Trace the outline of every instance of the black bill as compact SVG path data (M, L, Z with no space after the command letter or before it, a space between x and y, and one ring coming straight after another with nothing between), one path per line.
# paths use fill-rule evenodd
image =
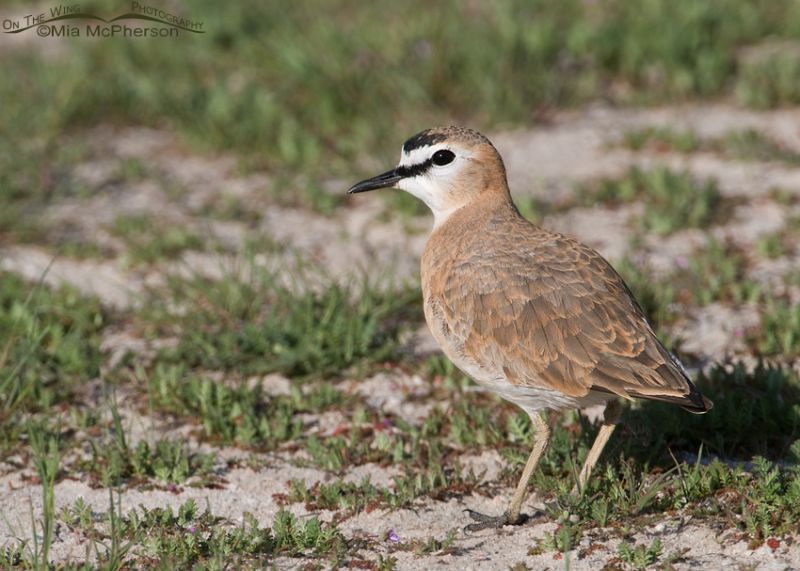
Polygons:
M394 186L404 177L397 172L397 168L368 179L364 180L352 186L347 192L347 194L359 193Z

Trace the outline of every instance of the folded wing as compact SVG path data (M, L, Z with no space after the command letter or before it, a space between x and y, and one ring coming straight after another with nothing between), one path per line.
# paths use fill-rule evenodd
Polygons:
M713 406L696 389L681 366L656 337L644 314L620 276L602 257L591 249L567 237L537 229L527 243L516 243L507 251L493 252L494 260L477 255L466 263L452 267L440 299L442 316L453 334L459 338L465 356L478 363L502 370L509 382L519 385L552 388L574 397L584 396L591 390L605 391L626 398L636 397L675 403L693 412L704 412ZM496 275L493 268L513 268L511 275ZM467 289L465 283L478 284Z

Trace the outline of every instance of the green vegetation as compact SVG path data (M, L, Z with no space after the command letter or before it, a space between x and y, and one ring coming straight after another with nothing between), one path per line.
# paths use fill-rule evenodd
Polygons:
M579 188L577 192L579 202L589 205L600 202L612 205L640 200L645 204L644 213L638 221L643 229L660 234L668 234L683 228L692 227L706 227L715 222L727 219L726 204L718 191L715 181L709 180L702 183L697 182L686 172L676 172L664 167L648 171L633 168L624 176L618 179L607 179L594 186Z
M375 486L366 478L358 484L346 482L340 479L329 484L317 483L309 487L301 480L293 480L284 501L291 503L304 503L307 510L336 510L338 518L345 518L362 511L371 511L375 509L394 509L411 507L417 498L423 497L441 500L462 495L476 488L478 479L474 474L463 475L459 466L445 468L437 464L423 472L417 472L412 469L407 469L405 475L396 477L391 488Z
M557 551L565 553L575 549L581 537L581 532L580 527L569 522L563 522L552 532L546 534L543 541L543 545L546 550Z
M797 501L800 497L800 472L795 465L780 467L763 457L796 461L800 448L800 378L790 369L760 365L749 374L742 364L731 367L718 367L698 379L698 387L715 402L715 409L702 417L689 415L675 407L644 401L624 414L623 423L626 439L612 439L604 456L609 463L598 468L580 496L570 495L578 470L594 435L592 428L584 424L576 442L570 423L556 423L551 447L534 477L533 487L541 493L548 492L557 498L549 514L560 526L544 540L544 549L566 551L576 547L584 529L620 525L626 528L653 521L668 510L679 510L700 517L717 519L746 533L756 545L773 536L797 532ZM752 467L732 466L716 459L708 463L701 460L706 456L753 458ZM694 461L684 459L692 452L701 451ZM519 470L526 457L521 454L518 466Z
M758 108L769 108L800 103L800 52L795 45L787 44L783 46L767 46L767 53L745 60L741 66L735 89L735 95L742 104Z
M800 353L800 305L785 299L777 298L769 298L764 305L761 317L761 328L754 341L758 352L765 355L779 355L786 358L797 357Z
M82 297L66 287L55 291L41 285L31 284L9 273L0 272L0 424L2 436L0 445L4 450L19 444L18 439L24 428L23 419L33 413L47 413L56 403L71 400L80 384L98 376L102 357L100 349L100 334L109 317L96 300Z
M613 458L615 449L628 448L618 461L597 472L580 498L571 497L572 475L564 482L550 480L545 470L537 480L536 486L555 486L558 505L552 516L578 515L580 526L592 522L603 527L614 521L625 521L649 513L660 513L668 509L687 509L699 515L722 518L729 526L732 522L759 543L769 536L796 532L797 509L794 503L800 496L800 474L795 467L780 468L759 455L768 455L775 458L793 457L800 448L800 407L796 405L800 384L796 372L761 365L751 374L739 364L731 369L718 368L698 380L698 387L715 402L715 408L705 417L706 423L673 407L647 402L629 412L624 419L626 429L634 438L625 443L615 442L605 455ZM628 454L644 461L653 450L658 455L692 449L726 457L754 457L754 468L746 472L740 467L731 467L716 459L707 465L699 459L692 465L672 459L672 468L663 473L652 472L647 463L634 462ZM573 521L571 530L564 531L555 545L561 546L576 533Z
M546 547L566 550L575 545L583 526L606 526L660 513L668 509L686 509L699 515L737 521L751 508L780 514L766 523L761 517L759 525L771 525L768 532L743 522L740 527L756 540L791 532L798 513L792 501L800 497L800 474L793 468L779 468L763 458L790 458L800 453L800 379L792 370L761 365L750 373L741 364L728 368L718 367L698 379L699 388L715 402L715 409L706 416L692 416L672 406L647 401L627 413L624 419L626 439L613 439L605 457L609 460L579 499L569 494L596 429L573 414L566 415L554 425L553 441L532 484L539 493L555 495L559 505L551 515L563 525ZM456 394L455 403L444 415L435 409L419 428L398 423L392 432L361 432L359 437L334 437L307 447L310 454L336 446L338 463L320 465L340 472L347 462L402 462L414 467L409 478L397 478L391 491L365 480L358 484L339 481L309 487L299 481L292 482L284 501L305 503L307 509L337 509L344 518L357 511L407 506L419 495L443 499L484 489L473 476L459 476L459 466L450 459L452 451L481 450L487 445L498 448L513 465L501 480L512 486L528 455L531 432L527 415L503 405L499 416L481 413L492 408L469 393ZM751 473L716 460L710 463L676 461L674 455L690 455L700 449L704 455L755 459L758 469ZM742 501L730 501L726 494L736 492ZM569 519L572 514L580 517L577 523Z
M656 151L675 151L683 153L690 153L701 151L718 153L727 158L734 160L763 161L779 161L795 166L800 164L800 153L787 148L754 129L735 130L717 138L703 139L691 131L677 130L667 127L649 127L631 131L625 134L623 143L627 148L637 151L648 149Z
M261 567L279 556L337 559L347 551L347 545L335 525L321 523L318 518L301 519L286 511L277 512L271 527L260 527L253 515L246 512L241 526L235 526L212 514L209 507L201 513L193 499L186 501L175 512L171 507L133 510L124 515L114 507L112 495L111 509L107 515L108 521L105 527L98 526L88 514L86 505L81 498L71 507L64 510L63 515L67 524L92 539L100 562L104 562L109 569L120 569L123 565L146 569L181 568L225 568L233 564L250 568Z
M320 412L334 405L344 405L348 400L327 382L305 393L295 386L290 395L267 398L263 396L261 387L258 383L250 387L243 383L232 386L187 372L182 365L164 365L159 363L147 377L146 382L150 407L155 410L170 413L186 420L195 421L202 425L204 435L211 440L224 443L237 443L244 446L270 449L287 440L299 437L303 428L297 414L310 411Z
M359 512L365 510L370 511L379 504L381 499L388 499L392 497L390 491L381 489L371 484L368 477L358 484L345 482L341 479L330 484L323 484L318 482L311 486L307 486L303 480L291 480L290 489L285 499L289 503L304 503L306 508L311 511L318 510L343 510L346 514Z
M158 440L152 448L146 441L139 442L134 448L130 448L124 440L124 433L110 446L101 447L91 442L91 459L78 463L74 469L95 479L99 485L119 487L125 481L141 485L151 478L162 484L184 484L191 478L191 485L203 487L213 482L212 471L215 460L214 454L190 454L182 442L167 440Z
M314 0L281 6L251 1L233 4L197 0L186 4L183 15L205 23L207 34L181 36L181 49L165 49L165 41L123 42L66 41L69 57L44 57L35 50L9 50L0 59L0 74L10 79L0 89L0 224L4 238L36 235L32 216L44 203L81 191L69 173L75 154L85 150L65 138L81 127L104 123L167 126L200 148L238 152L244 163L280 172L301 171L317 179L310 184L312 202L329 200L314 189L333 174L352 173L352 164L367 150L382 162L395 158L398 132L409 133L430 124L460 122L485 127L532 122L536 110L572 105L605 96L621 102L654 102L723 95L732 87L745 104L768 106L797 101L797 60L784 52L742 63L736 59L741 48L776 38L795 38L800 12L791 0L724 0L712 3L651 1L643 4L614 0L597 4L582 2L504 0L467 9L455 2L398 4L389 0L362 5L343 0L322 3ZM83 10L112 16L119 10L115 2L96 0L81 6ZM671 21L670 31L664 32L663 21ZM90 71L94 81L83 81Z
M59 467L61 453L57 436L49 433L43 426L31 424L27 430L27 434L34 457L34 462L42 489L42 520L40 525L41 535L41 545L36 522L31 514L32 519L33 535L31 555L34 566L39 569L47 569L50 560L49 553L53 542L56 525L55 502L55 494L54 489Z
M550 516L561 524L543 543L544 549L573 550L586 528L650 521L666 510L678 510L734 525L756 543L794 531L800 487L797 469L774 465L767 459L800 458L800 380L790 369L761 365L751 372L739 365L732 368L719 367L698 378L698 386L717 404L710 414L698 418L667 405L646 402L627 412L624 422L627 438L613 440L595 478L579 498L568 495L597 428L572 412L555 421L553 443L534 478L535 489L556 501ZM308 486L299 480L291 483L280 502L303 502L308 510L334 510L340 520L363 510L412 508L420 497L438 500L491 492L491 486L458 464L461 453L495 448L510 462L499 483L513 485L530 449L531 424L526 414L490 396L465 390L465 380L440 356L425 362L427 374L438 379L432 397L452 400L448 409L433 408L419 424L408 423L373 409L323 379L290 388L289 395L265 396L259 384L213 379L172 360L172 355L163 353L152 364L135 366L138 381L149 396L147 409L201 426L203 438L264 451L287 446L305 449L310 463L343 476L356 464L400 465L404 472L387 488L364 480L357 484L337 480ZM279 554L343 553L347 543L334 527L299 521L282 511L270 531L251 520L233 530L218 519L183 507L177 516L169 508L122 515L112 504L107 526L100 528L85 503L61 512L57 518L92 538L102 559L136 558L169 560L178 565L216 561L226 553L244 562L265 561ZM96 483L107 486L183 484L209 485L214 456L189 454L183 444L169 440L130 446L116 407L112 406L110 439L95 446L88 464L68 467L89 473ZM338 410L344 418L334 434L322 435L300 421L302 414ZM753 470L721 463L684 460L700 449L703 455L756 459ZM397 545L421 553L447 551L448 539L427 542ZM618 555L632 565L656 557L653 550L634 548ZM28 560L25 550L6 553L9 560ZM290 527L293 540L280 539ZM56 521L52 513L44 521Z
M212 219L229 220L236 220L250 224L254 224L260 220L260 214L257 210L246 204L242 199L223 190L216 194L203 204L200 210L199 214Z
M113 256L113 251L83 237L75 237L59 240L56 247L58 255L81 260L92 259L107 259Z
M454 552L454 544L459 532L458 528L454 528L447 532L444 538L440 540L435 537L430 537L425 540L413 540L406 543L401 543L398 547L399 550L413 551L417 555L431 554L435 553L441 555L446 555Z
M572 203L568 200L563 204L547 203L536 196L531 194L525 194L523 195L517 195L513 197L515 205L521 214L527 219L535 224L540 224L544 216L551 213L566 210Z
M731 243L722 243L712 238L704 247L698 248L689 258L679 257L674 268L666 274L655 278L650 268L628 257L614 265L631 290L648 318L657 328L663 339L668 337L668 331L665 327L674 323L681 313L680 309L696 306L704 306L717 302L739 305L761 301L766 295L763 286L748 276L749 262L744 252Z
M618 554L620 560L628 564L635 569L643 570L655 564L659 559L662 553L662 547L660 539L656 538L649 546L642 544L638 544L633 547L629 544L624 542L619 545Z
M488 122L518 121L529 115L532 106L571 103L592 97L613 79L629 84L638 99L720 94L737 72L735 49L770 35L791 35L799 17L790 1L754 4L737 0L713 4L651 2L639 7L615 0L600 7L576 2L543 1L535 5L508 0L466 11L453 4L400 6L388 1L357 8L345 1L324 4L305 2L279 9L252 2L230 6L198 2L187 5L187 15L207 23L208 35L182 38L196 47L196 59L186 62L184 50L164 50L155 42L91 44L75 42L75 64L63 63L59 75L80 69L93 69L98 80L83 88L80 98L64 101L66 122L97 121L101 113L132 121L154 122L164 118L206 145L258 154L258 160L294 166L324 164L329 153L343 157L372 146L403 125L420 124L420 109L429 109L429 118L472 116L478 108ZM674 32L664 36L661 23L668 17L674 24ZM167 77L174 89L156 89ZM394 117L375 121L391 108ZM226 64L232 60L242 62L235 71ZM108 2L97 8L112 10ZM495 70L489 81L486 69ZM229 87L235 74L235 91Z
M665 340L666 331L665 327L673 323L677 316L675 305L677 294L671 279L654 280L652 271L645 265L636 262L631 257L626 257L614 266L630 289L649 321L656 329L661 339Z
M171 259L177 257L186 250L199 249L203 246L203 241L199 235L179 225L163 223L152 215L139 214L141 215L121 215L116 218L113 227L113 233L124 240L127 247L127 253L122 259L128 258L129 263L149 264L165 259Z
M339 283L315 270L301 269L293 273L290 284L279 272L250 261L237 273L231 273L218 280L201 277L173 280L165 303L156 298L151 316L162 323L162 333L179 335L177 348L164 353L171 359L186 365L251 374L277 371L292 376L327 376L340 374L350 367L379 363L395 354L399 346L399 336L412 318L416 322L420 317L418 289L382 290L373 284L351 282Z
M599 526L631 525L636 521L639 525L661 519L665 511L678 510L700 517L720 520L724 525L736 528L749 536L754 546L761 545L768 537L797 533L797 502L800 497L800 477L795 470L783 469L761 458L756 458L752 470L745 472L741 467L731 468L717 459L705 466L698 461L694 465L678 464L671 470L660 475L651 475L631 461L622 461L598 471L581 496L572 496L569 490L572 484L566 481L556 492L556 502L548 514L562 525L544 543L545 549L564 551L572 549L577 545L584 529Z
M731 159L761 161L780 161L795 166L800 165L800 153L791 150L753 129L746 129L729 133L711 144Z
M786 458L795 442L800 438L800 389L800 377L787 366L781 367L760 363L750 373L741 362L730 366L717 366L695 378L699 389L714 402L714 409L702 417L686 414L678 408L650 402L643 402L640 407L630 411L625 421L635 436L629 440L629 452L640 458L650 450L658 450L662 460L667 447L696 453L702 447L704 454L726 458L750 459L755 456L762 456L775 460Z
M740 304L758 300L762 292L762 287L748 276L748 262L743 251L729 243L721 243L711 238L704 247L696 250L688 260L685 268L680 268L672 278L673 286L682 292L682 300L687 306L693 304L704 306L714 302L729 302Z
M770 259L777 259L791 252L792 248L789 235L788 237L783 231L765 235L758 239L754 244L755 252L760 256Z
M624 146L632 150L639 151L645 149L649 149L657 151L675 151L689 153L699 150L701 146L701 142L696 134L688 130L677 130L667 127L648 127L625 132L623 142Z
M407 467L412 470L395 481L395 490L402 499L405 495L412 499L422 493L437 495L451 487L462 487L475 484L474 475L465 472L454 460L453 454L469 450L478 451L487 444L498 446L528 441L530 426L526 416L515 409L503 405L499 417L491 415L490 410L502 405L496 397L466 394L454 400L453 406L446 409L434 407L421 424L412 424L376 411L360 407L353 409L346 424L334 435L322 438L312 434L304 443L312 463L321 468L343 474L354 465L372 463Z

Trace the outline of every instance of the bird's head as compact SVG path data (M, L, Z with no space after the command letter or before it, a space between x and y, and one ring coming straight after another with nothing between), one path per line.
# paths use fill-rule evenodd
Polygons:
M444 127L425 130L410 138L404 143L399 164L394 169L355 184L348 191L348 195L383 188L399 188L422 200L433 212L436 225L440 224L453 212L487 192L508 194L505 169L500 155L488 139L476 131L461 127Z

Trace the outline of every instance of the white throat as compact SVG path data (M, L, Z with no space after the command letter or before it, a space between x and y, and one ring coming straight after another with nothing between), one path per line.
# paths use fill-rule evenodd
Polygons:
M448 198L447 187L451 184L456 171L459 167L459 158L452 163L442 167L431 167L425 172L403 179L398 183L398 187L424 202L432 211L434 218L434 228L438 227L448 219L451 214L460 208L464 204L453 204ZM447 144L436 144L413 149L409 152L403 151L399 165L401 167L412 168L416 165L421 165L438 150L448 148Z
M442 224L454 211L458 209L461 205L456 206L445 204L443 193L436 180L426 174L413 177L404 179L399 182L398 187L424 202L432 212L434 217L434 229Z

